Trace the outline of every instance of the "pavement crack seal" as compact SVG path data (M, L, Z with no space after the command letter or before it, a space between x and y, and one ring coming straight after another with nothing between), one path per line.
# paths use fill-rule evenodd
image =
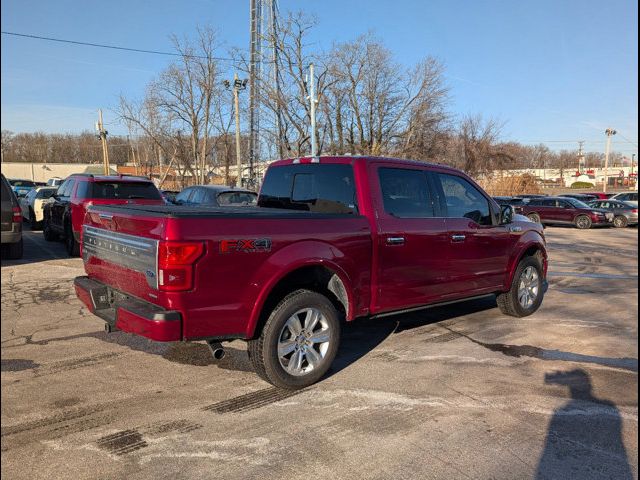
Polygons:
M538 347L527 345L514 345L482 342L464 334L443 326L446 329L461 336L478 345L491 351L498 352L511 357L519 358L524 356L527 357L553 361L565 361L579 363L591 363L609 367L622 369L634 372L638 372L638 359L629 357L617 358L594 356L556 350L550 350Z

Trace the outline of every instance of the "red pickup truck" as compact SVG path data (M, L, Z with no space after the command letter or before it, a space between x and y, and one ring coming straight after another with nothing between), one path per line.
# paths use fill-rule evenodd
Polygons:
M88 309L106 321L106 331L121 330L159 341L207 341L215 356L224 353L219 342L237 339L247 340L249 356L259 376L279 387L300 388L318 381L330 367L339 346L341 321L364 317L376 317L493 294L504 314L520 317L530 315L540 307L546 287L547 259L543 227L515 214L511 206L500 207L472 180L461 172L444 166L403 160L346 156L292 159L275 162L267 170L256 207L221 208L168 205L91 206L84 220L81 251L87 276L75 278L75 290Z

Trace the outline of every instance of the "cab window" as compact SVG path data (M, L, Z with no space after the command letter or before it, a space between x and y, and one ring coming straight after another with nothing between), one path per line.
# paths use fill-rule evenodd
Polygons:
M435 177L439 180L444 196L444 202L446 205L446 216L450 218L467 218L475 222L480 225L492 225L493 221L488 199L474 186L464 178L449 174L437 173Z
M427 218L435 216L435 210L429 190L427 177L424 170L392 168L379 168L378 173L385 213L400 218Z

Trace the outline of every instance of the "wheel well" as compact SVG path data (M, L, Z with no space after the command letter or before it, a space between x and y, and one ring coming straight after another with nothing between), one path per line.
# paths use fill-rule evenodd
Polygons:
M520 258L518 264L523 259L530 256L535 257L537 257L540 262L541 266L543 264L544 256L544 254L540 246L536 245L533 245L526 250L525 251Z
M291 272L277 282L269 294L261 310L259 319L253 334L255 336L259 335L270 313L281 300L288 294L299 289L306 289L320 293L325 296L331 301L341 317L344 319L349 311L349 301L347 291L344 284L338 275L332 270L326 267L319 265L302 267Z

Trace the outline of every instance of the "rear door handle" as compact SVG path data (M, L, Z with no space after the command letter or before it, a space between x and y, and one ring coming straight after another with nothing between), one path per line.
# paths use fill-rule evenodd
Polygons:
M405 238L403 237L387 237L386 240L387 245L403 245L405 242Z
M466 235L460 234L455 234L451 236L451 240L454 242L464 242L466 238Z

